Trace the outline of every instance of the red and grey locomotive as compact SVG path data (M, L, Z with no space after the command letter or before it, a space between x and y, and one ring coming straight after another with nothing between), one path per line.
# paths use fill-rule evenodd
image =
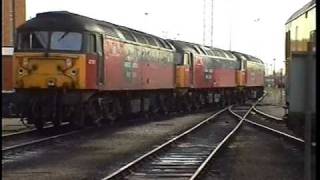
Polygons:
M168 40L149 34L121 26L63 11L42 13L28 21L17 29L17 39L14 57L14 84L22 117L26 117L29 122L35 124L40 130L46 122L51 122L57 126L64 121L69 121L76 126L83 126L87 123L99 123L102 119L111 122L132 114L143 114L148 116L160 113L166 114L172 111L191 111L207 104L223 104L244 101L246 97L262 95L263 87L264 66L262 61L254 57L237 52L233 52L182 41Z

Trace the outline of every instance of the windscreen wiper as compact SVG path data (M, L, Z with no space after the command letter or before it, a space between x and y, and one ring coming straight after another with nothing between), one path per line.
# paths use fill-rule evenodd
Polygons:
M59 41L63 39L69 32L65 32L58 40Z

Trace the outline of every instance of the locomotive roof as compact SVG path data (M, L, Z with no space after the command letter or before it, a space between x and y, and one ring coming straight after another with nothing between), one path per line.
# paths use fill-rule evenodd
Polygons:
M191 52L195 54L199 54L211 56L216 56L232 60L236 60L236 58L233 54L228 51L222 49L206 46L200 45L195 43L187 42L179 40L169 40L171 43L175 45L176 49L180 50L181 51L186 51Z
M286 24L287 24L294 20L300 16L314 7L315 7L315 0L313 0L309 2L301 8L291 15L291 17L287 20Z
M85 31L103 33L107 34L107 35L119 38L118 33L123 35L123 29L132 33L141 34L148 37L151 37L165 41L165 40L159 37L143 32L136 30L123 26L118 25L108 22L91 18L77 14L66 11L52 11L50 12L38 13L35 18L33 18L22 25L18 27L18 31L32 31L37 30L52 31L66 31L81 32ZM164 45L168 49L172 49L170 43ZM129 39L124 38L127 40Z
M242 55L247 59L245 60L256 62L261 64L265 64L264 63L261 59L258 59L258 58L251 55L245 54L246 53L242 53L235 51L233 51L231 52L237 55Z
M18 26L18 30L53 30L74 31L84 31L103 32L103 30L100 25L97 24L97 20L92 19L87 17L75 14L65 11L52 11L54 12L50 12L38 13L35 18L33 18L25 23L19 27Z

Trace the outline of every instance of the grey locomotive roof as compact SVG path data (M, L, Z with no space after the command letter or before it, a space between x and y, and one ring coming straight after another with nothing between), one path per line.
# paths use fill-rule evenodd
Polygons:
M128 30L126 31L142 34L146 36L152 37L165 40L161 38L147 33L136 30L123 26L118 25L104 21L94 19L84 16L68 12L69 11L54 11L50 12L38 13L35 18L33 18L25 23L18 27L18 31L35 31L33 30L56 31L60 30L63 31L70 31L79 32L86 31L102 33L106 33L107 28L112 30L116 29L120 31L123 30ZM117 37L117 32L112 33L107 34L112 36Z
M35 30L49 30L80 31L84 31L103 32L103 31L102 27L98 24L98 21L87 17L75 14L65 11L53 11L55 12L50 12L38 13L35 18L33 18L25 23L18 27L18 31L21 30L26 30L30 31Z
M246 53L241 53L236 51L232 51L233 54L238 55L242 55L247 59L245 60L256 62L262 64L263 64L265 63L261 60L251 55L245 54Z
M195 54L204 54L198 52L197 48L201 51L205 50L205 55L222 57L225 58L232 60L235 60L236 58L235 56L228 51L222 49L206 46L200 45L196 43L187 42L179 40L167 40L170 41L175 46L178 51L184 51L191 52ZM219 54L212 54L217 52L218 50Z
M287 20L286 24L292 21L300 16L314 7L315 7L315 0L313 0L309 2L300 9L291 15L291 17Z

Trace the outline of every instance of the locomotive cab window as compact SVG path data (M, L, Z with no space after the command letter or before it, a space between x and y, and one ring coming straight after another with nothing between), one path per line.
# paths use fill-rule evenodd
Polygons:
M73 32L64 32L56 31L52 32L44 31L36 31L32 32L22 32L18 33L18 44L17 49L20 50L39 50L41 51L49 49L50 50L74 51L80 51L82 46L82 35L81 33Z
M87 51L90 53L97 53L97 45L96 38L94 34L89 34L87 44Z
M88 37L87 42L87 52L95 54L102 55L103 53L103 37L102 35L90 34L86 37Z
M45 31L36 31L34 32L24 32L18 33L18 50L43 50L47 49L49 40L49 33Z
M51 36L50 47L53 50L59 50L76 51L80 51L82 46L82 35L81 33L73 32L52 32Z
M185 53L183 58L184 60L184 65L190 65L190 61L189 54Z
M102 35L98 35L97 37L96 35L97 41L97 45L96 46L98 55L101 55L99 56L103 55L103 36Z

